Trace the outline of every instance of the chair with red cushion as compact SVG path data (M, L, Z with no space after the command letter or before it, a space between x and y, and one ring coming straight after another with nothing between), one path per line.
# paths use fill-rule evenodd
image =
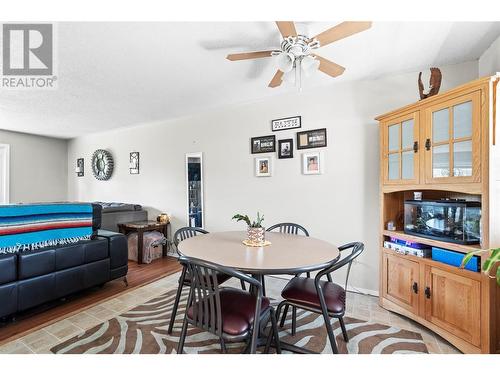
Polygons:
M273 225L266 230L268 232L278 231L280 233L290 234L297 235L302 235L308 237L310 236L306 228L299 224L286 222L284 223L280 223ZM292 322L291 333L293 337L296 332L296 318L297 308L292 306ZM286 304L285 309L280 322L280 327L283 327L288 313L289 306ZM265 293L265 288L264 277L262 277L262 281L264 289L264 295ZM305 273L309 279L310 277L310 272ZM302 274L297 274L296 277L300 276Z
M211 333L219 337L222 353L226 352L225 342L247 341L247 349L252 354L256 352L258 336L270 320L272 325L266 345L266 353L273 338L275 343L277 353L280 353L279 339L275 312L268 298L263 296L261 283L255 279L236 270L201 260L187 257L181 257L180 261L192 278L191 287L178 346L178 353L182 353L189 324ZM254 293L234 288L226 287L220 288L217 279L217 274L224 274L249 283Z
M338 351L332 327L330 321L331 317L338 318L345 342L348 342L348 337L343 318L345 312L346 292L348 280L353 260L361 254L364 249L364 245L358 241L341 246L339 249L342 257L344 251L351 250L346 256L332 260L328 266L319 272L314 279L306 277L296 277L292 278L282 291L281 295L284 300L279 305L277 311L277 318L279 318L282 308L286 306L296 307L323 315L329 339L333 353L338 353ZM333 272L347 265L347 273L344 287L332 282L330 277L325 280L321 280L324 276L328 276Z
M171 334L173 329L180 299L183 287L191 285L191 278L185 267L183 267L179 281L179 285L174 303L172 310L170 321L168 329L168 333ZM195 236L199 234L208 234L209 232L197 227L183 227L176 231L174 235L174 242L176 249L180 242L187 239ZM231 278L229 275L223 274L217 274L216 276L218 284L221 284ZM241 283L243 291L245 288L243 280Z

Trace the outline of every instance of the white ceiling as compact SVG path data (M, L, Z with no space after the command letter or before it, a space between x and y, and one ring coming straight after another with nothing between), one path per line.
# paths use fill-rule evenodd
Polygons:
M0 128L30 133L67 138L110 129L183 116L231 104L257 100L273 95L296 91L292 84L273 89L266 87L277 68L272 58L249 61L230 62L225 59L226 53L275 48L279 46L280 35L273 22L209 23L169 23L57 23L57 40L58 88L54 90L22 91L0 89ZM335 80L319 72L305 81L304 89L349 80L373 79L384 75L473 60L477 59L500 34L500 22L445 22L433 23L410 22L375 22L370 30L321 48L317 53L346 67L345 74ZM297 24L298 31L312 36L338 23L334 21L330 23L303 22Z

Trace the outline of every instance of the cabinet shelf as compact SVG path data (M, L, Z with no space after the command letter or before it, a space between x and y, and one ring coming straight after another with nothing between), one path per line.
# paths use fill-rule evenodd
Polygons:
M402 231L394 231L384 230L383 235L397 238L402 240L420 243L426 245L433 246L465 253L481 249L481 245L465 245L447 242L425 238L413 235L406 234Z
M387 254L392 255L399 257L403 259L407 259L422 264L440 268L446 271L451 272L463 276L465 276L477 281L480 281L482 276L481 272L475 272L467 269L463 269L444 263L436 261L430 258L418 257L414 255L408 254L402 254L395 251L391 249L386 248L382 246L381 249L382 252Z

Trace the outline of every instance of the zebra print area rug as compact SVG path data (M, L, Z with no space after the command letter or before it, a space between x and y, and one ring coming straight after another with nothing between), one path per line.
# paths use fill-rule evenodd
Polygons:
M175 296L175 289L156 298L87 331L52 348L52 352L58 354L66 353L71 354L94 353L113 354L143 354L176 353L187 296L185 292L179 308L173 334L168 336L167 331L171 310ZM358 354L413 353L428 353L421 334L372 322L346 317L345 321L350 340L345 344L337 319L332 319L340 353ZM290 336L291 320L289 319L280 331L280 340L321 353L332 353L322 316L299 310L297 314L297 332L295 336ZM185 353L220 353L219 339L210 334L194 328L189 330L185 345ZM227 344L228 353L241 353L244 348L244 343Z

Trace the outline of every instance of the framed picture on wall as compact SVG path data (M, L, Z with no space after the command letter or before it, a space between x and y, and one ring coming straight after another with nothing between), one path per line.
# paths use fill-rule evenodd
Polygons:
M272 158L270 157L256 157L255 160L255 176L258 177L268 177L272 176Z
M272 120L272 131L277 131L293 129L297 128L301 128L301 116L294 116L296 117L291 117Z
M302 173L305 175L315 175L323 173L323 165L322 156L320 152L311 152L302 154Z
M286 139L282 140L278 140L278 158L280 159L293 158L293 139Z
M327 132L325 127L321 129L317 129L300 132L297 133L297 149L303 149L323 147L327 147Z
M276 150L276 140L274 135L270 135L272 136L267 136L255 137L251 138L251 153L253 154L262 153L275 152Z

